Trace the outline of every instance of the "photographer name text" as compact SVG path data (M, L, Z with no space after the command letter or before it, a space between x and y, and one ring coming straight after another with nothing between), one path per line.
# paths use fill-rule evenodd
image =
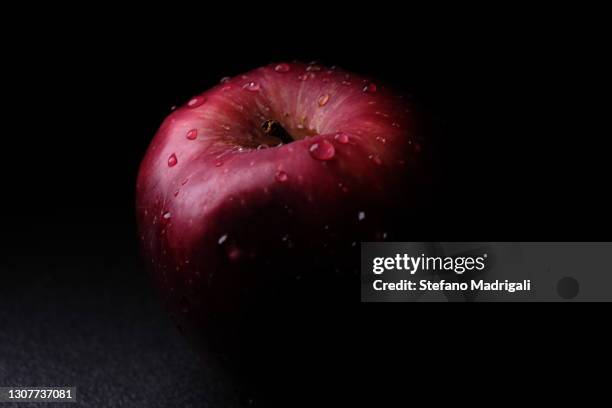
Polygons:
M444 280L434 281L422 279L417 282L405 279L393 282L385 282L381 279L373 281L373 289L377 291L466 291L470 290L475 291L505 291L511 293L519 291L531 291L531 280L525 280L516 282L505 280L497 280L488 282L483 280L471 280L468 282L448 282Z

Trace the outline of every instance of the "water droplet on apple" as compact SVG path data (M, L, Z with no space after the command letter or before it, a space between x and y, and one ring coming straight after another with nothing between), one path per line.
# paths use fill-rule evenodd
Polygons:
M167 163L168 166L171 167L175 166L178 162L176 155L174 153L169 156Z
M236 247L232 247L227 251L227 255L229 259L231 262L235 262L239 261L242 257L243 253L240 249Z
M287 173L283 171L278 171L275 176L275 179L279 182L283 182L287 181L288 177Z
M386 139L384 137L378 136L377 135L376 140L384 144L386 143Z
M264 144L261 144L257 146L257 150L261 150L269 148L270 147Z
M351 82L346 80L342 80L344 81L341 81L341 84L345 86L350 86L351 84Z
M380 165L382 162L379 156L377 155L370 155L367 157L375 163L375 164Z
M302 81L307 81L307 80L315 78L317 76L312 72L307 72L302 75L298 76L298 79Z
M400 124L396 122L392 122L391 126L396 128L400 128Z
M197 133L198 133L197 129L192 129L187 132L186 137L189 140L195 140L197 137Z
M228 235L226 234L222 235L218 240L218 244L220 245L224 243L227 239Z
M324 161L332 159L335 155L335 149L332 143L326 140L321 140L312 144L309 149L310 155L315 159Z
M231 78L228 76L226 76L221 78L220 83L224 84L225 83L229 82Z
M215 161L214 165L217 167L219 167L223 165L223 161L222 160L219 160Z
M179 306L182 313L188 313L191 309L191 304L187 297L183 296L182 296L179 302Z
M281 64L277 64L274 68L275 71L279 73L285 73L290 71L290 67L289 64L283 63L279 63Z
M334 137L335 140L342 144L346 144L349 142L349 138L348 135L342 132L338 132Z
M365 219L365 212L361 211L358 214L358 220L361 221Z
M202 96L197 96L195 97L194 97L187 102L187 107L191 109L201 106L205 101L205 98Z
M368 83L370 84L365 85L363 89L363 92L370 93L375 93L377 92L377 88L376 84L372 83Z
M256 82L252 81L247 83L242 87L245 89L249 91L255 92L260 90L260 85Z
M318 105L321 107L325 106L328 102L330 98L330 95L328 94L324 94L326 95L321 95L318 99Z

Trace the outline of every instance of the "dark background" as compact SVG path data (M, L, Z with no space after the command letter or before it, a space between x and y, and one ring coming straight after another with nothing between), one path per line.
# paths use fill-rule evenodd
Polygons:
M88 406L208 406L217 386L202 373L198 356L190 350L160 306L138 256L133 205L134 184L139 162L152 136L172 105L180 104L223 78L271 62L287 60L315 60L379 78L414 96L427 120L434 178L430 206L419 217L427 222L405 233L404 241L434 240L517 241L609 240L611 201L609 197L609 134L600 126L605 113L603 30L596 20L576 14L494 11L483 19L466 9L467 18L451 13L446 17L388 9L346 10L318 17L297 8L298 21L268 11L235 15L216 11L194 16L175 27L171 16L156 21L137 14L86 12L78 17L63 19L26 15L18 30L5 32L3 85L5 103L2 143L3 221L0 298L0 385L76 385ZM459 373L484 362L473 355L473 343L495 342L503 355L525 344L549 368L562 363L555 347L565 343L566 335L586 328L585 314L599 325L599 312L549 311L533 314L494 306L490 311L417 306L359 305L356 292L354 310L363 319L363 333L346 347L356 354L350 381L364 380L375 398L405 399L383 372L393 367L407 376L426 377ZM423 390L440 382L425 382ZM417 351L418 359L403 353Z

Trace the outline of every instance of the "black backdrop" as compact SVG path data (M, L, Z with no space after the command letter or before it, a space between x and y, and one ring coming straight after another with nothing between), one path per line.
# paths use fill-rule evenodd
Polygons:
M274 13L242 15L240 19L216 12L176 28L161 21L110 13L94 23L93 14L67 21L29 16L20 29L6 33L4 89L9 108L5 110L2 143L3 218L2 284L0 291L0 385L77 385L91 406L183 406L209 400L211 386L200 370L197 356L189 350L159 305L138 258L133 203L136 171L146 146L170 108L218 82L222 76L237 74L265 63L292 59L313 60L380 78L415 96L431 126L430 142L437 154L431 161L437 170L431 205L421 216L428 227L406 232L405 240L609 240L610 218L608 140L600 125L603 64L598 23L577 27L583 20L579 15L561 19L531 13L495 13L487 18L431 17L425 22L418 14L380 9L318 17L306 12L295 22ZM432 310L355 305L364 321L364 335L349 346L357 357L387 349L453 353L485 332L491 337L523 341L524 332L515 329L529 323L530 342L538 342L533 327L562 329L570 314L546 314L547 318L519 316L500 309L486 316L481 310L464 318L465 310ZM449 359L423 362L399 359L397 365L407 372L443 373L475 364L473 359ZM396 364L375 358L381 365L370 371L363 366L364 379Z

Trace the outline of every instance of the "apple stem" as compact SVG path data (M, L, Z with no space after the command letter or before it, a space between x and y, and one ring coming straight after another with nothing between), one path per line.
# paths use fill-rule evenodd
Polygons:
M283 144L292 143L294 140L285 129L284 129L280 123L274 120L265 120L261 125L264 133L269 136L271 136L280 139Z

